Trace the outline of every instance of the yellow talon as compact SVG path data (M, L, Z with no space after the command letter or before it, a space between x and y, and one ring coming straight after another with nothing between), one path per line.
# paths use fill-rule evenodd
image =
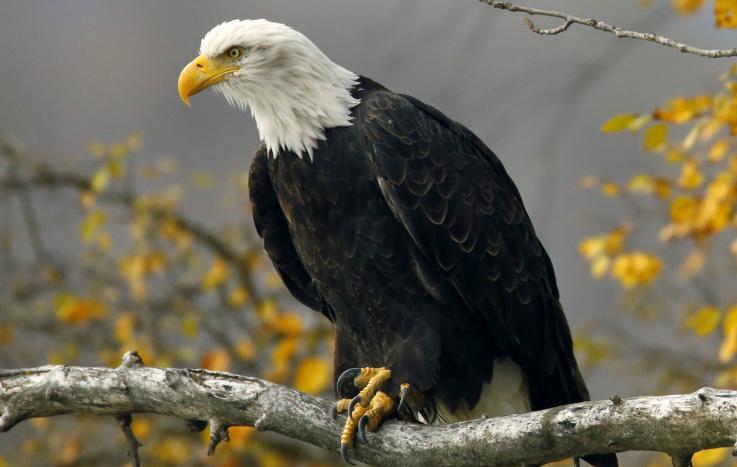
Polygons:
M370 432L376 431L379 427L382 421L393 413L395 409L395 405L393 399L384 392L378 391L371 401L368 409L363 416L367 420L365 423L365 429Z
M365 407L367 407L380 387L391 377L391 370L384 368L364 368L359 376L354 380L357 387L363 386L363 388L359 393L359 404Z
M357 426L357 420L366 413L368 409L358 404L353 410L351 416L347 417L341 437L341 445L352 446Z
M340 400L336 402L336 409L337 413L345 413L348 409L351 399L346 398Z

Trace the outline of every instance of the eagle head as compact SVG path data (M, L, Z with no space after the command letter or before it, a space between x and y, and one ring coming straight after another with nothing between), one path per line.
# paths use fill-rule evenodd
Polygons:
M233 105L244 109L249 108L256 121L261 139L275 157L281 148L301 156L306 153L311 157L320 140L325 139L324 128L351 125L351 108L358 104L358 100L352 97L350 91L357 83L357 75L334 63L304 35L285 25L260 19L256 20L234 20L220 24L207 33L201 42L199 56L184 67L179 77L178 86L179 94L185 104L190 105L190 97L209 87L221 94Z

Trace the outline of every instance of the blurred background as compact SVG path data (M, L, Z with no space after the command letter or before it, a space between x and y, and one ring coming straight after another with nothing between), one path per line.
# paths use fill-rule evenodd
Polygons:
M124 351L137 348L148 365L213 368L254 375L332 398L332 330L324 319L298 305L287 295L256 238L247 199L246 175L258 138L253 120L210 92L194 97L192 110L180 102L175 86L180 69L196 55L201 37L214 25L233 18L264 18L289 24L304 33L338 64L433 105L472 129L498 154L520 189L538 233L554 262L564 305L593 398L684 392L708 385L735 387L732 358L737 348L737 313L735 291L735 131L737 116L729 59L711 60L577 26L558 36L541 37L527 30L520 15L495 10L476 1L425 0L195 1L38 0L31 2L0 1L0 368L32 367L48 363L117 366ZM141 452L145 465L337 465L336 456L275 435L236 427L214 457L205 457L206 434L192 434L180 421L135 415L133 428L145 445ZM128 465L122 436L113 418L68 417L27 422L0 437L0 466ZM527 0L524 5L552 8L710 48L734 47L735 32L716 28L712 4L698 0L651 1ZM625 465L666 465L664 459L647 453L625 456ZM721 465L727 452L716 450L701 455L697 465ZM558 26L556 21L534 18L538 27Z

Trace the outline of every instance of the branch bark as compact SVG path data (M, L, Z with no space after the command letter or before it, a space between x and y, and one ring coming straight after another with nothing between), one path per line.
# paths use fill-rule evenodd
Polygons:
M516 4L509 2L489 0L479 0L495 8L512 12L519 12L562 19L563 23L555 28L545 29L536 27L529 17L524 18L525 23L534 33L542 35L555 35L565 31L575 24L582 25L613 34L618 38L629 38L653 42L668 47L676 49L682 52L710 58L720 58L737 56L737 48L725 49L705 49L692 46L659 35L628 30L591 18L583 18L557 11L533 8Z
M368 435L370 446L358 445L352 454L355 459L371 464L391 466L436 465L440 466L510 464L534 464L596 452L600 453L633 450L664 451L680 462L697 450L734 445L737 429L737 391L704 388L692 394L624 399L613 397L609 400L582 403L519 415L483 419L448 425L423 425L392 421L385 423L377 433ZM115 369L88 367L54 366L0 371L0 431L6 431L25 419L66 414L90 414L120 416L132 413L153 413L171 416L187 421L206 420L210 421L211 449L227 437L228 426L245 425L279 433L336 452L343 421L333 421L329 415L331 402L256 378L221 372L146 367L139 365L122 365Z

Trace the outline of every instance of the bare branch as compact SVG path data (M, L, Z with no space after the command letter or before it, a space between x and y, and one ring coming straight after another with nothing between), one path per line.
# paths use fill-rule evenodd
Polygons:
M656 43L668 47L676 49L684 53L688 53L710 58L737 57L737 48L727 49L706 49L694 47L659 35L628 30L591 18L583 18L552 10L537 9L508 2L489 0L479 0L495 8L509 11L526 13L530 15L538 15L559 18L565 22L557 28L543 29L536 27L530 18L524 18L525 24L534 32L541 35L555 35L568 30L571 25L578 24L614 34L617 38L632 38Z
M423 425L388 421L377 434L369 434L370 448L359 444L353 453L356 459L375 465L448 465L534 464L596 452L600 453L630 450L650 450L670 453L677 465L686 465L691 453L702 449L734 445L737 422L737 392L705 388L693 394L656 397L640 397L581 403L525 414L477 420L449 425ZM329 414L331 403L261 379L220 372L154 368L137 365L122 365L116 369L58 366L0 371L0 431L6 431L25 419L66 414L119 415L133 413L156 413L187 420L209 420L211 428L210 452L220 441L227 441L228 426L247 425L278 433L333 451L337 451L342 422L332 420Z

